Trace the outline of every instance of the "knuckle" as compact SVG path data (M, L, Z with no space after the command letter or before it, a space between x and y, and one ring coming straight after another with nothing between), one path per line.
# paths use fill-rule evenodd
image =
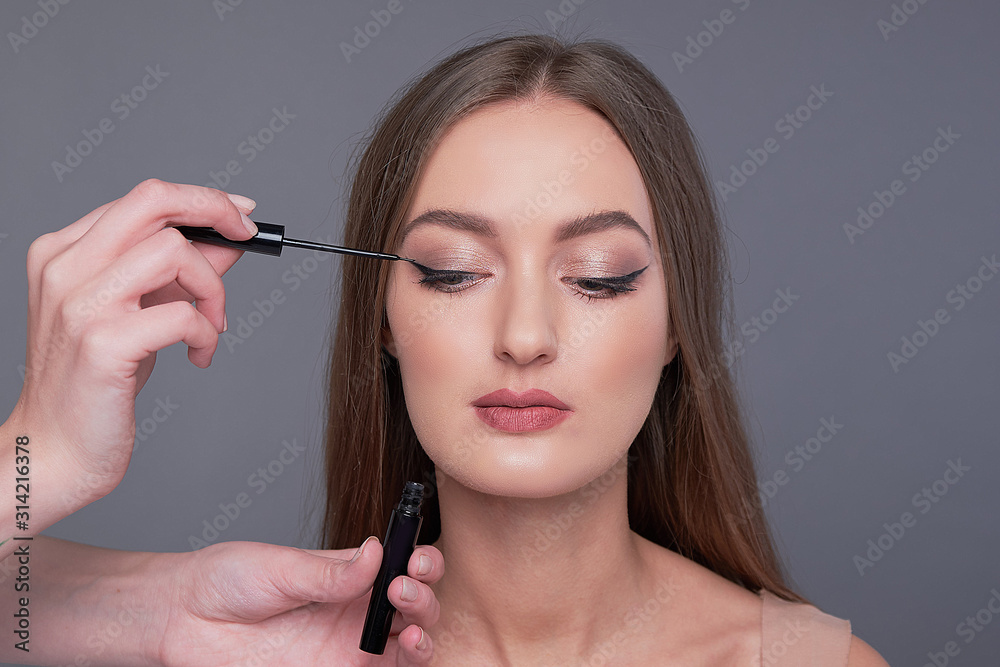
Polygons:
M238 556L242 552L243 543L236 541L228 541L224 542L218 542L208 545L205 549L211 549L210 553L222 559L225 559Z
M182 232L174 227L164 227L156 235L159 242L163 250L177 256L183 256L192 247Z
M60 290L71 282L73 278L71 268L64 259L57 257L47 262L40 270L40 275L42 287L48 290Z
M348 561L337 559L329 559L323 566L321 574L321 586L328 587L332 590L340 590L345 583L344 576L345 569L348 565Z
M336 583L341 573L344 568L345 562L337 559L331 559L324 563L321 574L322 582L324 585L328 585Z
M207 215L214 218L223 216L229 212L234 206L226 194L220 190L213 188L202 188L194 202L198 213Z
M150 178L139 183L133 190L136 196L148 203L161 203L167 200L171 196L173 188L171 184L156 178Z
M60 302L58 306L58 314L60 321L66 325L69 330L74 331L76 327L72 326L86 309L84 304L73 298L67 298Z
M195 307L188 302L177 301L178 306L176 307L181 311L179 316L183 319L184 326L189 328L198 326L202 322L202 317Z
M89 327L85 335L82 336L79 341L79 351L80 357L86 360L91 360L106 359L109 351L114 344L117 337L114 332L110 327L94 324Z
M220 191L215 188L207 186L194 186L193 194L191 200L192 205L199 208L207 204L210 199L216 195L214 194Z
M27 266L29 275L37 275L52 252L53 243L56 235L54 231L37 237L29 246L27 254Z

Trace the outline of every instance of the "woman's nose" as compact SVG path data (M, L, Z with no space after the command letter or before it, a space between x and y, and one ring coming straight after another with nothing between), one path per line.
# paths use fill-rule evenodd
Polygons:
M545 363L555 358L557 346L556 317L551 287L543 281L525 275L508 277L501 289L500 317L495 342L495 353L498 358L522 365L536 362Z

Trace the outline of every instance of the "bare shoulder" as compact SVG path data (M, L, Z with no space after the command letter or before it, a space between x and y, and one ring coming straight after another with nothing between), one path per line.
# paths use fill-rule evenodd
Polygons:
M683 629L687 652L686 657L689 664L753 664L761 649L762 600L761 596L676 553L640 537L639 542L646 560L661 581L669 580L672 593L687 613L686 620L691 624ZM855 635L851 635L847 667L889 667L887 662L875 649Z
M759 623L761 600L757 594L731 581L702 565L637 535L646 561L658 578L669 578L673 584L673 589L682 595L696 598L703 604L712 608L713 614L717 614L726 609L734 609L737 617L751 616Z
M875 649L855 635L852 635L848 659L848 667L889 667L887 662Z
M680 622L675 615L669 615L673 623L683 623L685 627L680 628L686 647L690 649L689 664L751 664L760 649L762 601L760 596L705 567L668 549L639 537L640 545L646 561L659 580L669 582L672 595L679 608L685 610Z

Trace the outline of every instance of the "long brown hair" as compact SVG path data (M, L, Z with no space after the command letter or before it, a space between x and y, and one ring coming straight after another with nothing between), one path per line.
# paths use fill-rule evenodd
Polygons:
M352 164L354 174L345 222L345 245L393 253L422 165L444 130L471 111L489 103L549 96L574 101L605 117L631 151L646 186L659 239L677 355L663 370L648 417L628 452L628 513L631 530L755 592L764 587L784 599L807 602L787 585L762 508L739 396L724 353L725 340L734 330L730 278L720 217L699 147L675 100L651 71L620 46L599 40L566 43L546 35L506 36L470 46L450 56L404 88L385 108ZM388 273L387 262L344 257L339 314L330 349L326 433L326 506L322 537L324 548L347 548L384 531L388 513L407 479L431 485L420 542L432 543L440 536L440 515L434 488L434 467L417 440L405 407L398 362L381 347L380 331L386 323L384 307Z

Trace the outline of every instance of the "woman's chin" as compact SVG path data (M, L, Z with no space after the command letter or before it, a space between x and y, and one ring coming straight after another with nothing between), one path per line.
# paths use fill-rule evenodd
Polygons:
M550 457L528 456L504 451L502 455L458 462L435 461L436 468L448 477L444 484L453 481L469 490L488 495L518 498L550 498L574 492L600 476L615 464L613 460L593 466L581 466L580 457Z

